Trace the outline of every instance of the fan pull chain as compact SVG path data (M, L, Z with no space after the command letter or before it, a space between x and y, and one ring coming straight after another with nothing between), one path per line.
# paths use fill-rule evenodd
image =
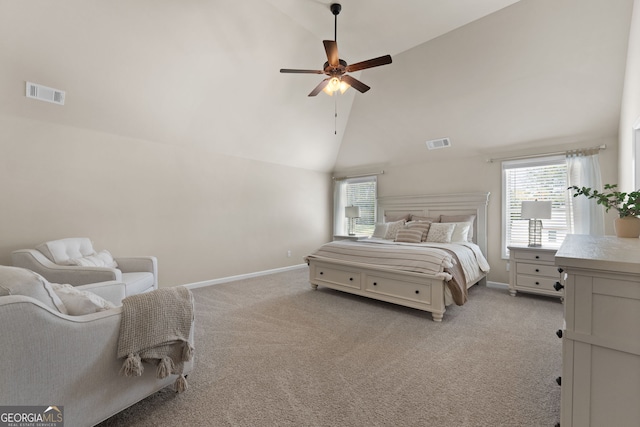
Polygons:
M336 96L334 100L335 104L334 109L334 134L337 135L337 119L338 115L337 110L337 93Z

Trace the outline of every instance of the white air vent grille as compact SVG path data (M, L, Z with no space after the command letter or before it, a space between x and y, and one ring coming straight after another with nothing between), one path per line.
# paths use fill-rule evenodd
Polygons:
M64 105L65 96L65 92L60 90L29 82L26 82L26 95L28 98L32 98L47 102L54 103L60 105Z
M427 141L426 142L427 148L430 150L444 148L450 147L451 145L449 138L443 138L439 139Z

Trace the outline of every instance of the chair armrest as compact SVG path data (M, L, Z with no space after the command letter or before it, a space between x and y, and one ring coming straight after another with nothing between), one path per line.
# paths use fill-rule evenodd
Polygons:
M118 265L118 267L123 273L136 272L149 272L153 274L154 278L154 289L158 289L158 262L156 256L139 256L135 257L120 257L114 258Z
M70 284L75 286L108 281L122 281L122 274L120 270L114 268L98 267L63 266L55 264L38 251L30 249L12 251L12 262L14 266L29 269L45 277L49 282L53 283Z
M121 305L123 300L126 296L126 287L125 283L114 281L107 281L105 282L101 282L78 286L78 289L91 292L99 296L116 305Z

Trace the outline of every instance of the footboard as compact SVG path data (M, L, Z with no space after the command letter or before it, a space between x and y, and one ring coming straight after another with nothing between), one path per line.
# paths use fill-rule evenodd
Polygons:
M441 322L446 309L445 304L445 289L446 283L442 279L417 273L396 271L356 265L337 261L309 259L309 274L311 286L315 289L320 285L334 289L425 311L431 312L434 321Z

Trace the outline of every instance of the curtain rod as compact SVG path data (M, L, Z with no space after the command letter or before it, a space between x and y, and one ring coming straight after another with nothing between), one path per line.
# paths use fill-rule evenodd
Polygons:
M546 153L527 155L507 157L497 158L492 158L486 159L487 163L492 163L496 161L516 160L534 158L550 156L555 155L566 155L572 152L584 150L590 150L588 149L580 149L578 150L569 150L556 152ZM599 145L601 146L590 148L593 150L602 150L606 149L606 144Z
M371 176L380 175L384 174L384 169L379 172L369 173L365 174L353 175L338 177L332 177L333 180L342 180L351 178L355 178Z

